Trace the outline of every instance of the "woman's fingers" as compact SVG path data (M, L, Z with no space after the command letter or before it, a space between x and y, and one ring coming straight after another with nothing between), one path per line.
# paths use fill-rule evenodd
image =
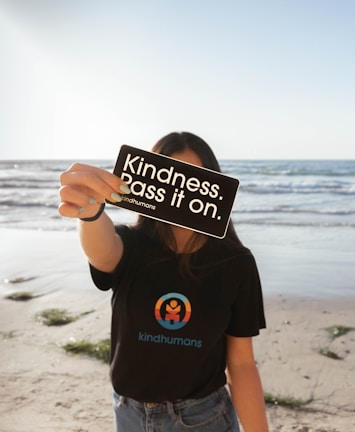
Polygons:
M104 182L111 187L114 192L119 192L128 193L124 191L127 187L127 184L115 175L103 169L88 165L82 164L75 164L69 169L72 171L78 171L76 172L82 171L92 173L98 177ZM124 190L121 190L122 185Z
M118 202L122 200L122 194L130 193L129 187L121 179L105 170L85 164L75 163L68 170L61 174L60 180L62 185L59 192L62 201L59 207L59 213L64 216L71 217L83 216L82 217L92 216L90 213L94 214L98 207L98 204L102 203L106 200L113 202Z
M61 175L61 184L65 186L78 187L86 188L88 191L92 191L97 197L100 196L101 200L108 199L112 199L111 197L112 193L116 193L120 190L121 182L114 182L111 178L109 184L100 176L93 172L89 171L67 171Z
M93 191L90 191L86 188L82 188L75 186L62 186L59 191L62 203L63 202L74 204L81 207L85 207L89 204L101 203L103 201L101 196Z
M78 163L73 165L65 172L61 176L61 181L62 185L74 185L83 186L99 194L105 199L112 200L111 193L129 193L129 189L126 183L121 180L121 179L105 170L88 165Z
M58 207L58 210L61 216L72 218L76 218L81 217L82 210L81 212L82 208L76 205L67 203L65 202L61 202Z

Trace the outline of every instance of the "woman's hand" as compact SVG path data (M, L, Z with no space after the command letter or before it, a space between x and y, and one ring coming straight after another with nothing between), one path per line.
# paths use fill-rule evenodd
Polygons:
M75 163L66 171L61 174L60 179L62 185L59 192L61 198L61 202L58 208L59 213L63 216L73 218L86 218L94 216L98 211L100 206L106 199L112 202L118 202L122 200L122 194L129 194L130 190L126 183L116 176L105 170L89 165L79 163Z

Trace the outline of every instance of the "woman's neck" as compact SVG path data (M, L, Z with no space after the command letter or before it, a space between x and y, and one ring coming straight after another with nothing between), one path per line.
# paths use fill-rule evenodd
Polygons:
M171 230L176 242L176 253L190 253L194 252L200 248L204 244L206 240L205 236L201 236L196 243L192 244L192 250L186 250L186 247L194 235L194 231L182 227L171 225Z

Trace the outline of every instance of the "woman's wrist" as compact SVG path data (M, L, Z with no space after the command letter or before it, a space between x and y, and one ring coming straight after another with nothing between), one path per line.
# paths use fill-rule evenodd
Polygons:
M79 220L86 222L91 222L95 221L100 218L100 217L104 211L105 207L105 203L102 203L100 206L98 211L94 216L86 218L79 218Z

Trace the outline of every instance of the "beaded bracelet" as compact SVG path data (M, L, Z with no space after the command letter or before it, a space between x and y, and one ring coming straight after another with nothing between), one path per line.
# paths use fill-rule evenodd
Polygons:
M104 211L105 207L105 203L102 203L98 211L94 216L87 218L79 218L81 221L90 222L97 220L100 217Z

